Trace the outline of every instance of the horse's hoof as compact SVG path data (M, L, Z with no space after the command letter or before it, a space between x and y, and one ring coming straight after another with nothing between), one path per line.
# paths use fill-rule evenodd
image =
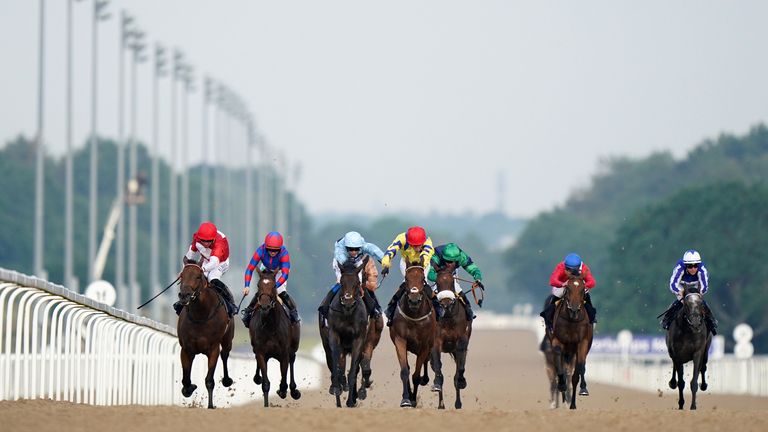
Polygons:
M433 384L431 388L431 391L434 392L441 392L442 390L442 389L441 385L437 384Z
M674 379L669 381L669 387L672 389L676 389L677 387L677 383Z
M355 400L349 399L346 401L346 405L348 408L352 408L356 407L357 404Z
M420 385L425 386L429 383L429 377L427 376L422 376L420 381Z
M196 389L198 387L197 386L193 384L188 387L182 387L182 393L184 397L190 397Z
M460 377L457 381L457 388L460 389L465 389L467 386L467 382L465 378L464 377Z
M287 395L287 390L285 389L281 389L276 392L278 396L282 399L285 399Z
M254 375L253 380L255 384L260 385L262 382L261 376L257 374L258 375Z
M570 404L572 405L569 407L569 409L574 410L576 409L576 406L574 404Z
M408 399L402 399L400 403L400 407L412 407L411 401Z
M417 401L415 400L411 400L410 403L411 403L411 407L416 408L417 404Z
M301 398L301 393L300 391L296 389L292 389L290 392L292 399L297 400Z
M579 395L582 396L589 396L589 392L588 392L587 388L581 388L579 392Z
M690 409L691 410L695 410L697 409L696 405L692 405Z
M562 384L558 384L558 391L563 392L567 391L567 385L564 381Z
M335 395L335 389L333 385L331 384L329 387L328 391L330 395Z
M361 386L359 390L358 391L358 398L361 400L365 400L367 397L367 392L365 386Z
M556 409L557 407L557 403L555 401L551 401L553 402L550 402L550 409Z
M363 386L366 388L371 388L374 381L372 380L364 380L363 382Z
M700 385L700 389L703 391L706 391L708 387L708 384L707 383L703 383Z
M444 410L445 408L444 404L440 404L438 407L438 410Z
M458 401L456 401L455 404L455 409L461 409L462 407L462 402Z
M233 383L233 379L232 381L231 377L224 377L221 382L223 386L228 387L230 387Z

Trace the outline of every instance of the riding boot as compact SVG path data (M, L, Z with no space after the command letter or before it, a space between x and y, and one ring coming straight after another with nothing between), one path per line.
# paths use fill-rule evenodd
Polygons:
M705 323L708 329L713 335L717 335L717 328L718 322L715 318L713 314L706 301L703 301L705 312Z
M391 326L395 310L398 302L406 290L406 285L404 280L403 282L393 296L389 303L385 312L385 316L386 316L388 320L387 322L387 326Z
M246 328L249 328L249 324L253 314L254 310L254 309L253 305L248 305L241 313L241 318L243 323Z
M323 320L327 320L329 309L330 304L333 298L340 288L340 284L336 282L331 288L322 301L318 308L318 312L320 313L320 318Z
M436 296L433 295L431 298L432 305L435 311L436 319L438 321L439 321L443 318L445 314L445 310L440 303Z
M286 291L284 291L278 295L285 305L288 307L291 321L295 323L301 321L301 320L298 314L296 304Z
M463 291L459 293L459 294L464 304L466 314L468 322L469 321L471 321L476 318L476 317L472 310L470 302L466 296L466 295Z
M559 298L555 296L550 294L545 301L544 309L539 315L545 320L546 330L551 332L553 328L553 323L555 308L555 303Z
M364 293L363 294L363 300L369 313L369 316L375 319L381 315L381 312L378 306L378 303L375 298L373 292L367 289L363 289Z
M596 319L596 310L593 305L591 299L589 292L587 292L585 296L585 308L587 312L589 318L590 324L593 324L597 322Z
M237 312L237 305L235 304L233 296L229 289L221 280L217 279L212 279L211 283L217 291L222 297L224 301L229 316L234 316Z
M180 301L178 301L173 304L173 308L178 316L181 312L182 311L184 306L182 305Z
M674 319L679 311L683 306L682 302L679 300L675 300L670 306L665 313L662 321L662 325L663 329L668 330L671 323Z

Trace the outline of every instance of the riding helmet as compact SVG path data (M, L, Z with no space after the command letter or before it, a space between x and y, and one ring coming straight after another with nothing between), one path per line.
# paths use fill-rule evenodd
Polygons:
M692 264L701 263L702 260L700 255L698 251L692 249L686 251L683 256L683 260L684 264Z
M343 245L348 248L362 248L365 242L362 235L354 231L346 233L343 239Z
M418 226L414 226L407 229L406 238L407 243L413 246L422 246L426 242L427 238L424 228Z
M198 240L207 241L214 240L217 234L217 227L212 222L208 221L202 223L199 227L198 232L197 230L196 236Z
M278 232L274 231L267 234L264 241L264 244L267 249L280 249L283 245L283 236Z
M452 243L447 243L443 248L442 253L442 257L444 261L451 262L455 262L459 260L461 252L459 248L456 244Z
M579 255L575 253L569 253L564 259L564 264L566 269L572 271L579 271L582 264L582 261Z

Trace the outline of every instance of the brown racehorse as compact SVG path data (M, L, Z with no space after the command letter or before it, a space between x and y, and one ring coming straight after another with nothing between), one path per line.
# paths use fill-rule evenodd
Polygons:
M554 409L559 408L561 399L563 403L571 398L570 385L567 390L562 392L558 390L558 377L555 366L555 354L552 348L552 344L548 336L545 335L541 344L541 351L543 352L545 360L545 369L548 380L550 395L550 408ZM573 357L563 359L566 370L565 374L566 386L572 377L573 363Z
M576 409L576 390L578 386L580 377L584 374L587 355L591 347L593 336L593 329L584 306L586 292L583 276L571 276L566 283L564 295L557 305L553 322L552 340L552 347L555 357L555 366L558 376L558 390L563 392L568 389L565 381L566 371L565 360L572 355L576 357L571 380L572 384L571 409Z
M294 364L300 340L300 324L291 322L286 312L277 300L275 273L267 270L263 271L256 268L259 278L255 301L254 313L249 324L249 332L253 351L257 360L257 367L253 380L257 385L261 384L263 394L264 408L269 406L268 398L270 383L267 373L267 362L271 357L279 361L281 370L281 380L277 394L285 400L288 387L286 380L287 372L290 365L290 394L293 399L299 399L302 395L297 389L294 373Z
M424 367L426 373L426 363L434 346L436 330L436 319L430 299L431 290L425 287L424 267L417 265L411 265L405 272L406 293L399 299L390 332L390 336L395 346L400 367L400 377L404 388L400 407L416 407L418 385L426 385L428 381L418 375ZM407 356L408 352L416 354L415 368L412 377L413 388L412 392L408 378L410 371Z
M219 355L221 355L224 370L223 385L229 387L233 382L228 373L227 361L232 345L234 326L221 297L210 285L201 267L196 264L186 264L180 275L180 287L179 300L184 307L178 319L177 332L181 350L180 355L183 371L182 394L189 398L198 386L191 384L190 373L192 364L196 354L205 354L208 359L208 371L205 382L208 393L208 409L215 408L213 404L214 375Z
M455 408L459 410L462 406L460 391L465 388L467 384L464 375L467 352L472 330L472 322L467 320L466 314L463 306L455 293L455 285L454 272L456 268L456 263L451 263L441 268L436 268L437 274L436 283L438 300L446 312L438 323L436 339L431 358L431 363L435 376L432 390L439 393L439 402L438 409L444 409L443 394L443 381L441 353L449 353L456 363L456 372L454 378L454 386L456 390Z

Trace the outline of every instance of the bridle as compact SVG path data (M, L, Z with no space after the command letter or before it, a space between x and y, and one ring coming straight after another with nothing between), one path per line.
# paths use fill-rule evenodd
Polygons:
M683 310L684 308L683 314L686 322L691 329L697 332L701 330L701 321L697 324L695 324L691 321L691 317L688 310L688 303L684 302ZM686 300L691 296L695 296L698 300L695 305L697 312L701 305L700 301L702 297L700 293L696 292L694 293L689 293L685 295L684 300Z
M565 300L565 304L568 311L569 319L573 321L579 321L582 319L578 319L578 314L580 314L582 308L582 304L586 301L583 299L577 306L575 312L577 314L577 318L571 318L571 314L574 310L573 306L569 298L569 295L571 291L571 286L570 284L565 287L565 292L562 298ZM573 285L580 286L584 298L586 292L586 288L584 285L583 279L579 280L575 280Z
M205 277L202 267L197 264L193 263L185 264L184 268L181 273L188 267L194 267L198 268L202 272L200 276L204 283L199 285L198 287L193 290L192 294L181 299L180 300L181 304L186 307L195 302L199 297L202 289L207 288L209 283ZM183 285L180 281L180 287L183 287Z

